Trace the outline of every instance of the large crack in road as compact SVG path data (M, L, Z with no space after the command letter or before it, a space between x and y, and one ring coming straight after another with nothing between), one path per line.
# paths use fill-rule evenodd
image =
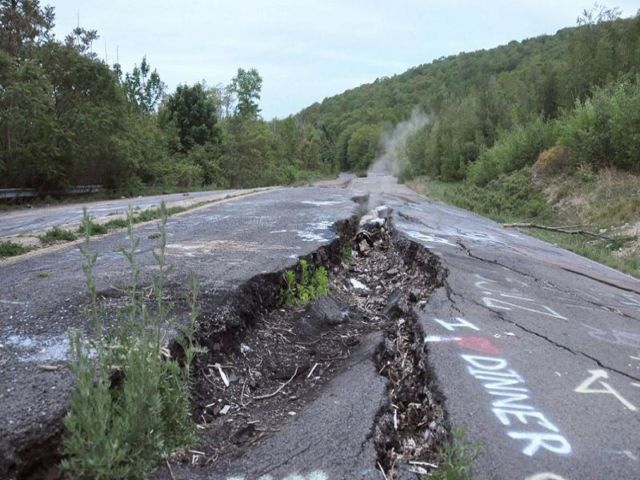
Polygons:
M251 321L230 319L247 315L226 307L226 326L204 335L212 353L201 364L197 389L197 415L202 433L201 444L156 473L157 478L275 478L312 475L323 478L418 478L438 463L441 447L447 436L445 413L440 406L434 375L428 368L422 333L412 309L418 304L425 305L430 292L442 284L442 272L436 259L423 247L393 234L388 208L384 216L368 215L373 221L356 232L357 218L336 226L340 239L304 258L311 267L323 265L329 267L333 294L297 308L283 308L274 300L273 284L282 292L282 274L252 280L252 289L241 288L246 303L253 306ZM358 369L369 382L366 388L361 376L354 387L364 391L346 398L339 385L347 378L355 383ZM317 404L333 403L331 410L318 415ZM322 430L325 441L317 441L313 433ZM302 436L299 449L287 447ZM362 397L362 392L376 395Z

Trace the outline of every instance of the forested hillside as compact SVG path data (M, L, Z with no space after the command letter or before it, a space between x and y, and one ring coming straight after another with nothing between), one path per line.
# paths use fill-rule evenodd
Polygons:
M565 29L552 36L542 36L491 49L442 58L393 77L380 79L310 106L295 117L305 124L311 123L326 135L333 149L332 154L343 170L365 170L381 149L380 136L418 107L432 119L407 143L403 151L397 152L404 177L425 174L444 180L459 180L469 177L477 184L484 184L496 176L534 163L540 152L558 143L569 150L556 150L557 161L588 163L595 166L610 165L636 170L640 169L640 130L638 74L640 70L640 17L619 20L617 11L599 7L580 16L578 27Z
M620 19L617 11L599 7L582 15L577 27L491 49L443 58L389 78L383 78L317 103L284 120L263 121L259 107L262 79L255 69L241 69L226 87L217 79L208 79L216 88L206 84L182 85L170 93L145 58L129 73L98 58L91 48L99 34L79 27L62 40L53 37L54 10L35 0L4 0L0 2L0 187L31 187L45 193L80 184L98 184L123 192L138 192L145 184L163 189L283 184L343 170L364 171L383 150L382 137L414 111L421 111L429 118L409 139L394 146L401 178L423 175L446 181L465 181L480 188L500 176L526 168L538 161L542 171L562 171L567 169L615 167L628 171L640 171L640 17Z
M164 189L209 186L256 186L291 182L331 171L331 159L324 157L323 137L320 132L291 120L265 122L260 117L259 103L262 80L255 69L242 69L227 87L211 87L205 84L181 85L173 92L168 92L159 75L144 58L132 72L124 73L119 65L108 65L94 53L92 46L98 36L96 31L77 28L63 40L55 39L51 31L55 20L54 8L39 4L39 0L1 0L0 5L0 187L32 187L43 193L60 192L73 185L100 184L109 189L138 193L144 184ZM209 79L214 85L225 79Z
M622 19L617 10L597 6L579 16L577 27L564 29L551 36L542 36L486 50L443 58L390 78L380 79L308 107L296 116L301 123L314 126L326 135L334 163L347 170L365 172L376 158L393 159L394 173L428 195L505 222L527 222L532 228L531 232L557 244L640 277L640 61L640 16ZM538 227L571 226L552 232Z

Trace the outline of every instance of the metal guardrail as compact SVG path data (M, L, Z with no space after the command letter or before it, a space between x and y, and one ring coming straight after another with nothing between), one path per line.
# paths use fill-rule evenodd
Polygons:
M29 198L37 196L35 190L29 189L0 189L0 199L8 199Z
M34 189L7 188L9 189L0 189L0 200L7 199L32 198L41 195ZM67 191L60 191L46 192L50 195L75 195L93 193L101 192L103 189L103 185L80 185L69 188Z

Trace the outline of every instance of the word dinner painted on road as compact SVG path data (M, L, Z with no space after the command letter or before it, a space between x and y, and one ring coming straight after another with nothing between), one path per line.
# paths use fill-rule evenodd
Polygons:
M509 437L522 443L522 453L528 456L533 456L541 450L548 451L558 455L567 455L571 453L571 446L567 439L560 433L560 429L554 424L541 412L531 404L531 399L523 377L510 367L506 359L493 355L474 355L462 354L461 357L467 365L467 370L475 379L480 381L486 392L493 397L491 408L493 413L502 425L508 428L506 433ZM462 318L456 318L454 322L449 322L435 318L434 321L450 332L460 329L468 329L476 332L481 330L476 325ZM435 337L427 337L425 341L435 340ZM437 337L438 341L442 341L442 337Z

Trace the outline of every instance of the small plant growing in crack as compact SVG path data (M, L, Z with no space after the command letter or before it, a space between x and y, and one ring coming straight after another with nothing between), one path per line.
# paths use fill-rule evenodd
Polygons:
M481 450L479 446L475 444L470 444L465 438L464 429L458 428L452 431L452 437L450 441L443 446L441 460L438 470L430 474L428 478L435 480L473 480L473 464L480 454Z
M43 244L48 245L55 242L64 241L74 241L76 238L76 234L73 232L56 226L53 228L47 231L42 235L38 237Z
M194 340L198 289L194 278L188 301L191 307L189 321L176 340L182 348L184 354L180 361L172 357L165 343L165 333L170 322L169 307L165 299L165 281L169 268L165 262L167 213L163 203L158 227L159 235L158 245L153 253L157 266L153 281L153 304L147 308L139 284L140 271L135 258L139 243L133 233L134 215L130 208L127 216L129 245L119 250L129 263L130 279L127 288L127 304L118 317L118 325L107 332L105 326L105 314L98 306L94 271L98 256L89 249L90 219L85 209L83 222L85 241L81 249L84 259L83 268L90 300L87 312L93 323L93 339L84 339L78 331L71 332L71 359L70 368L75 380L75 387L71 395L69 409L64 421L67 433L63 446L61 469L67 479L141 479L146 477L156 463L178 449L192 445L196 441L195 425L191 417L191 368L195 355L202 351Z
M10 241L2 241L0 244L0 258L16 256L29 252L32 248L21 245L21 244Z
M78 233L85 236L89 236L106 234L108 232L108 228L104 225L94 222L92 217L88 214L86 207L83 210L83 219L81 223L78 228Z
M343 242L341 248L341 260L344 264L349 265L352 263L353 259L353 254L351 242L346 241L348 242Z
M308 303L317 297L329 294L329 280L327 270L322 266L312 269L307 261L302 258L299 262L300 268L300 273L298 277L293 270L287 270L284 274L285 286L283 292L283 302L287 305L291 306Z

